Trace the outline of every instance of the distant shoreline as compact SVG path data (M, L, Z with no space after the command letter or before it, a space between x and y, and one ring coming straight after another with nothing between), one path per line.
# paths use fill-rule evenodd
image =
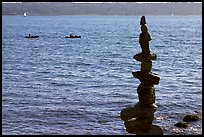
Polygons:
M142 15L107 15L93 14L77 14L79 15L73 14L69 14L71 15L27 15L30 16L144 16ZM22 16L24 15L12 14L2 14L2 16ZM182 15L172 15L175 16L202 16L202 14L200 15L201 14L193 15L195 14L191 15L184 15L180 14ZM173 16L170 14L166 14L168 15L144 15L147 16Z
M179 15L202 15L202 3L172 2L174 3L145 3L141 4L129 2L125 3L82 3L60 2L56 2L52 3L52 2L47 3L29 2L23 2L21 3L3 3L2 6L2 15L22 15L26 12L28 16L52 16L63 15L61 16L68 15L105 15L105 16L109 15L114 16L112 15L125 16L134 16L149 15L147 16L154 15L164 15L164 16L173 14L174 16Z

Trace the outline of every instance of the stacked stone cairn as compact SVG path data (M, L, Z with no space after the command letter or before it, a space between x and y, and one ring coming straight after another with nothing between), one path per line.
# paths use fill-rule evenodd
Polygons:
M154 85L160 84L159 83L160 77L156 74L151 72L152 64L152 60L156 60L157 56L153 53L150 51L149 44L150 39L151 41L151 37L148 32L148 28L147 28L145 16L142 16L141 19L140 23L141 27L141 31L142 31L139 37L139 41L142 51L142 52L133 56L133 60L134 59L141 62L141 71L132 72L133 76L138 79L141 82L137 89L138 96L139 100L139 102L132 106L129 106L121 111L120 117L124 122L125 127L127 132L139 135L149 135L154 134L159 135L163 135L163 131L160 126L154 125L152 124L154 117L154 113L157 109L157 105L155 103L155 90Z

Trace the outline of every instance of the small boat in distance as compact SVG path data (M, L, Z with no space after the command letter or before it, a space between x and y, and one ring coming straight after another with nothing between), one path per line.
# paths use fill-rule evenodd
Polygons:
M23 15L24 15L25 18L27 15L25 11Z
M69 36L65 36L64 38L81 38L81 36L75 35L70 34Z
M28 35L30 36L25 36L25 38L38 38L40 36L34 35L36 36L31 36L31 34Z

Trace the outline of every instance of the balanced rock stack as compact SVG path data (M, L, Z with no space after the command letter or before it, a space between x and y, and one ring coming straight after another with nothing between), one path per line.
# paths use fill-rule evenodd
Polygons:
M141 82L137 89L138 96L139 100L139 102L132 106L130 106L126 108L121 111L120 117L124 122L125 127L127 132L139 135L143 134L144 135L161 135L163 134L163 130L158 126L152 124L154 117L154 113L157 109L157 105L155 103L155 90L154 85L160 84L159 83L160 77L156 74L151 72L152 64L152 60L156 60L157 56L153 53L151 52L149 46L149 42L151 38L150 34L148 33L148 29L146 25L146 21L145 16L142 16L140 21L141 29L142 33L140 34L139 41L140 45L142 49L142 52L133 56L133 60L134 59L141 62L141 71L132 72L133 76L138 79Z

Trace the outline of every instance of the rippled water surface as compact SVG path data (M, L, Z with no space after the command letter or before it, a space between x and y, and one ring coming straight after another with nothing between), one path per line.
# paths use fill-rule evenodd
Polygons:
M140 31L140 16L29 16L25 17L21 16L2 16L2 134L38 134L42 135L46 134L51 135L70 134L101 135L130 135L126 132L123 121L119 117L121 110L128 106L138 102L138 98L136 90L140 82L132 76L132 71L140 70L140 63L132 59L133 55L141 52L140 46L138 42ZM156 93L156 103L158 107L153 123L162 126L165 135L178 134L202 134L202 120L195 122L191 122L189 127L185 129L175 127L174 124L182 120L186 114L197 114L193 111L198 111L198 115L202 115L202 23L202 16L146 16L147 23L152 40L150 44L151 51L157 54L157 60L153 62L152 72L157 73L160 77L160 81L159 85L155 85ZM67 39L63 36L71 34L81 35L81 38L75 39ZM41 36L36 39L25 39L24 37L29 34Z

